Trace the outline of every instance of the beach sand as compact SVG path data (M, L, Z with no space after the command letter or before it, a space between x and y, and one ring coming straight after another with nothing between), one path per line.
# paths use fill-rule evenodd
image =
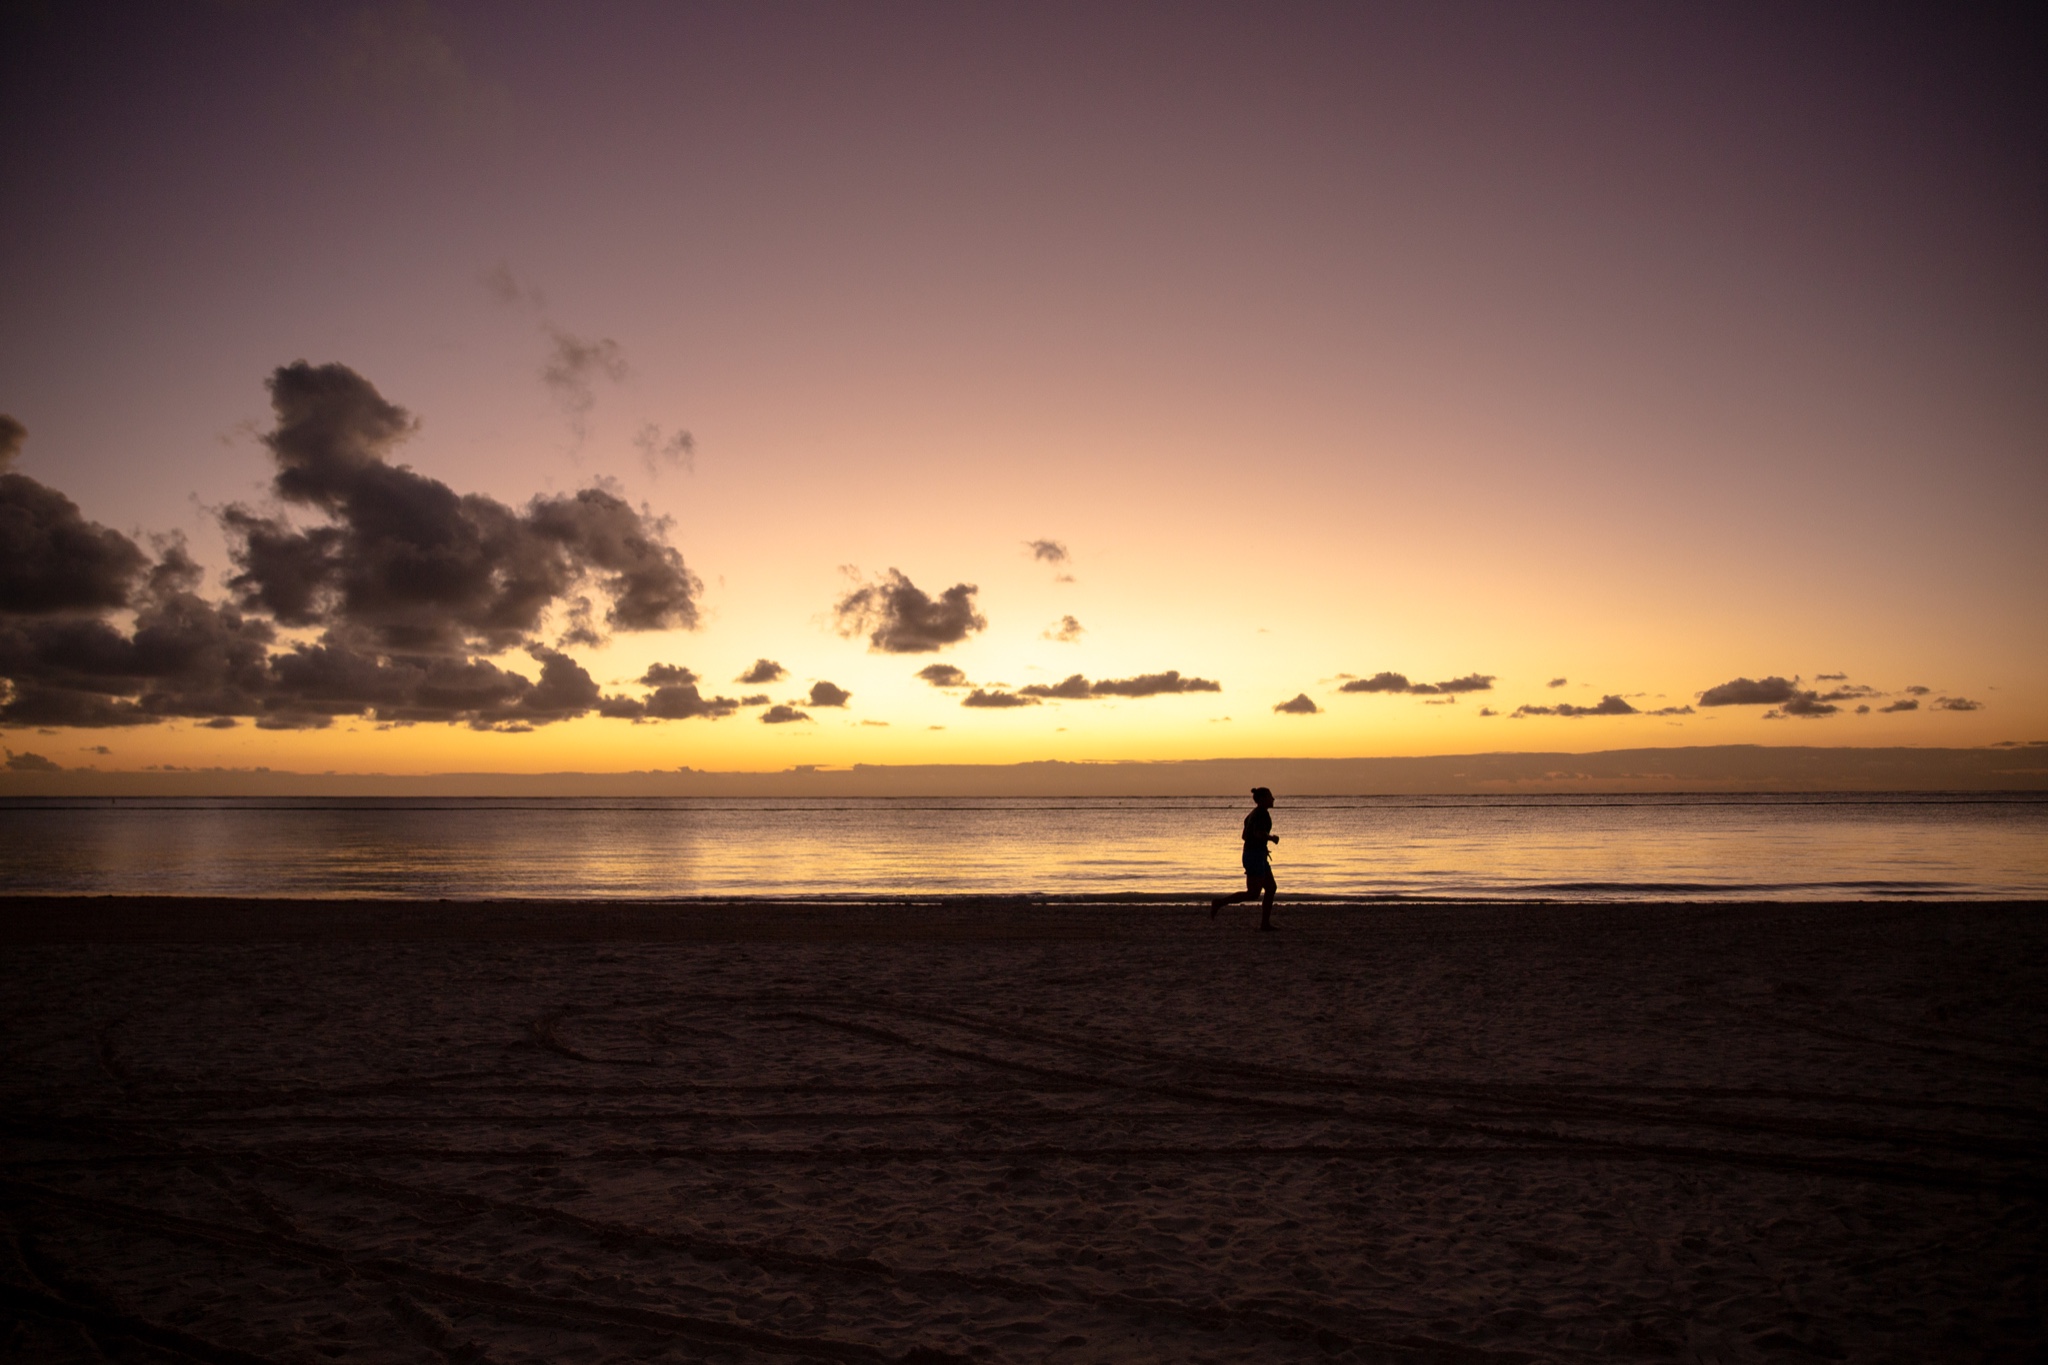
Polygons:
M20 900L1 903L0 1354L31 1360L383 1361L2038 1360L2043 1356L2048 1136L2048 915L2040 905L1282 906L1280 934L1251 933L1257 911L1160 906L624 906Z

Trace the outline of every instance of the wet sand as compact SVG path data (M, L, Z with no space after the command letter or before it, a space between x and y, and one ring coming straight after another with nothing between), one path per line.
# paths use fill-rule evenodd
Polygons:
M37 1360L984 1361L2039 1360L2048 1220L2048 907L2022 904L1282 907L1283 933L1254 934L1255 909L986 905L850 907L0 900L0 1356Z

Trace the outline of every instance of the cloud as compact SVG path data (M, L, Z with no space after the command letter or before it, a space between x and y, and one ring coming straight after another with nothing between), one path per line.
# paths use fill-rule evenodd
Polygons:
M629 370L620 347L611 339L584 340L550 323L544 325L552 347L540 374L543 382L565 413L579 442L586 436L588 415L596 403L595 384L601 378L616 383L624 380Z
M0 413L0 474L7 473L24 446L27 433L25 426L11 415Z
M1797 692L1784 702L1780 710L1784 716L1809 719L1816 719L1839 713L1839 707L1819 697L1816 692L1809 690Z
M657 475L664 469L679 469L694 473L695 441L690 431L679 429L665 438L658 424L646 423L635 436L632 443L641 451L643 465L650 475Z
M5 751L7 756L4 765L7 770L19 772L57 772L63 770L60 765L40 754L29 752L16 753L10 749Z
M1067 563L1071 557L1067 548L1062 542L1048 539L1025 541L1035 560L1056 565Z
M1825 673L1816 675L1816 681L1827 682L1845 682L1849 676L1845 673Z
M221 516L240 573L229 582L244 610L262 610L284 625L346 629L392 651L450 653L471 645L496 653L532 635L548 609L592 581L612 598L605 619L614 630L694 628L701 585L662 537L665 528L603 488L532 499L522 512L479 494L461 494L387 458L417 424L347 366L298 363L278 369L269 382L278 425L263 439L278 463L273 489L283 502L313 509L326 523L303 529L233 504Z
M768 705L772 699L768 694L751 694L741 699L740 705L748 707Z
M1276 713L1294 715L1308 715L1319 714L1322 709L1305 693L1299 693L1295 698L1274 705L1272 709Z
M1083 675L1075 674L1054 685L1034 684L1019 688L1019 695L1035 698L1070 700L1082 700L1109 697L1141 698L1150 696L1196 692L1218 692L1222 690L1218 683L1200 678L1183 678L1176 669L1161 673L1147 674L1126 679L1089 682Z
M1637 709L1619 695L1607 694L1594 706L1584 706L1562 703L1553 707L1522 704L1512 713L1511 718L1520 718L1528 716L1552 716L1574 718L1593 716L1615 716L1640 714ZM1658 714L1671 714L1668 710Z
M808 704L814 707L825 708L845 707L852 694L828 681L819 681L812 686L809 695Z
M1645 714L1653 716L1686 716L1695 714L1694 708L1690 705L1682 705L1680 706L1668 706L1649 711Z
M652 690L643 698L616 696L598 698L589 704L596 713L607 718L646 721L717 719L733 714L744 703L728 697L704 697L698 686L699 676L687 667L654 662L637 681Z
M760 719L763 724L783 724L795 722L806 722L811 719L806 713L789 705L778 704L770 708L761 715Z
M1032 684L1019 689L1021 695L1033 698L1083 700L1092 698L1097 695L1092 684L1082 675L1074 674L1057 684Z
M1546 683L1546 687L1552 689L1560 688L1566 686L1568 682L1568 678L1560 676L1551 679Z
M975 585L957 583L934 600L893 567L880 582L859 586L845 595L833 608L840 634L850 636L868 631L871 651L886 653L932 652L965 639L970 634L986 628L987 620L974 610Z
M935 663L920 670L914 675L934 687L959 687L968 685L968 677L964 671L954 665Z
M1500 714L1491 708L1482 706L1477 714L1482 718L1489 717L1495 717Z
M766 658L757 658L753 665L734 681L742 684L759 685L776 682L787 676L787 670L779 663Z
M1925 696L1931 694L1934 689L1919 685L1910 685L1901 690L1912 696Z
M1879 714L1899 713L1917 711L1920 705L1917 699L1907 698L1897 700L1877 710Z
M143 725L183 718L221 727L249 717L262 729L323 728L339 716L372 716L381 724L456 723L516 732L589 713L655 720L727 713L739 703L700 695L688 670L657 664L641 681L655 690L644 698L605 698L580 663L532 638L551 613L566 612L579 639L594 609L578 589L591 586L609 599L604 619L615 630L652 630L694 625L699 586L656 523L604 490L532 499L522 511L453 489L388 460L416 423L347 367L298 364L277 370L269 381L277 426L262 439L276 461L272 488L282 506L313 510L313 525L232 505L220 514L237 568L225 603L198 596L203 575L178 538L156 538L149 556L127 538L86 521L66 497L19 475L0 474L0 723L92 727ZM534 678L481 657L519 647L538 668ZM280 647L279 628L319 632ZM118 610L133 612L122 626L105 619Z
M987 691L976 687L961 703L965 707L974 708L1005 709L1038 705L1040 700L1035 696L1014 694L1000 690Z
M1708 689L1699 696L1699 704L1704 707L1735 705L1776 705L1788 702L1797 694L1797 681L1775 676L1770 676L1760 680L1739 677L1728 682Z
M1862 684L1851 684L1831 690L1818 699L1825 702L1856 700L1885 695L1878 690ZM1829 675L1820 675L1823 680ZM1834 679L1839 680L1839 675Z
M1496 675L1473 674L1437 683L1413 683L1403 674L1383 671L1368 678L1346 682L1338 690L1343 693L1431 695L1460 694L1491 690Z
M70 498L26 476L6 471L25 441L25 427L10 417L0 417L0 612L27 615L118 609L127 606L147 557L128 537L85 519Z
M515 306L526 303L537 309L545 307L545 299L539 290L520 281L508 263L501 260L479 274L479 283L494 300L506 306Z
M1954 698L1943 696L1932 703L1931 710L1965 712L1983 709L1983 703L1964 698Z
M1220 692L1222 687L1216 682L1199 678L1184 678L1174 669L1162 673L1146 674L1127 679L1098 681L1093 686L1093 696L1146 697L1157 695L1199 692Z
M1042 638L1063 643L1076 643L1085 630L1075 617L1069 614L1064 616L1042 633Z

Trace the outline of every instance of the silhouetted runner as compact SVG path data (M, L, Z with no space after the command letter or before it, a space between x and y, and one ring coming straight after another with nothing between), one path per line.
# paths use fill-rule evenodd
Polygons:
M1247 889L1243 892L1211 900L1211 919L1223 906L1262 897L1260 930L1272 930L1271 911L1278 890L1270 863L1267 844L1279 842L1279 836L1271 833L1271 809L1274 803L1273 795L1269 788L1258 787L1250 790L1256 806L1244 820L1242 861L1246 876Z

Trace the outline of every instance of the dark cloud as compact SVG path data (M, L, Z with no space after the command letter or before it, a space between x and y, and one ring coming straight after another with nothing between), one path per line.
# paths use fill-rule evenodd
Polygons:
M25 428L11 417L0 416L0 613L35 614L111 610L127 606L137 577L148 560L142 551L124 535L86 520L70 498L24 475L6 471L25 439Z
M1072 675L1056 685L1032 684L1019 689L1019 695L1036 698L1079 700L1106 697L1125 697L1134 698L1195 692L1218 692L1222 690L1218 683L1200 678L1183 678L1176 669L1161 673L1141 675L1126 679L1090 682L1080 674Z
M605 698L579 662L532 639L548 612L566 608L573 622L594 610L573 590L590 583L610 598L605 620L615 630L646 630L694 624L698 586L656 524L603 490L532 500L523 512L446 486L387 460L416 424L350 369L300 364L279 369L269 381L278 424L264 439L277 463L273 488L281 503L314 510L321 523L304 528L236 506L221 517L238 569L229 603L200 598L201 572L178 539L156 540L152 559L125 537L86 522L67 498L18 475L0 475L0 724L107 727L185 718L220 727L251 717L261 729L319 728L340 716L372 715L381 725L441 722L516 732L590 713L653 720L729 713L739 703L700 695L689 670L657 664L640 680L654 691L644 698ZM478 656L521 647L538 670L533 678ZM278 625L320 633L278 649ZM124 629L104 618L122 607L134 613Z
M955 687L966 686L969 680L964 671L954 665L935 663L918 671L914 676L935 687Z
M634 435L633 444L641 451L643 465L650 475L657 475L664 469L679 469L689 473L694 471L695 445L694 438L690 431L679 429L665 438L659 425L647 423Z
M1824 702L1850 701L1885 695L1878 690L1862 684L1850 684L1829 691L1818 699ZM1823 680L1829 679L1829 675L1820 675ZM1839 680L1838 674L1832 680Z
M686 667L655 662L637 681L652 690L643 698L616 696L595 699L589 706L603 717L640 721L716 719L732 714L744 703L728 697L704 697L698 687L699 676Z
M546 306L540 291L523 284L507 262L501 260L480 273L478 280L487 293L498 303L508 306L530 303L537 308Z
M1788 702L1798 693L1796 681L1776 676L1770 676L1760 680L1739 677L1728 682L1708 689L1699 696L1699 704L1704 707L1732 705L1777 705Z
M787 675L787 670L777 662L764 658L758 658L752 666L734 681L750 685L761 685L779 681Z
M1344 693L1432 695L1460 694L1491 690L1495 675L1472 674L1438 683L1413 683L1403 674L1383 671L1368 678L1345 682L1339 690Z
M1552 716L1572 718L1592 716L1615 716L1640 714L1637 709L1619 695L1607 694L1596 704L1590 707L1563 703L1553 707L1522 704L1512 713L1511 718L1521 718L1527 716Z
M740 705L748 707L769 705L771 698L768 694L751 694L741 699Z
M202 600L189 590L200 575L178 540L161 545L161 558L141 580L132 603L136 611L131 627L125 632L94 616L0 612L0 676L11 682L11 692L0 712L0 723L57 726L109 726L146 724L165 719L256 714L265 708L271 686L267 655L276 635L268 623Z
M1039 705L1039 700L1037 696L1014 694L1000 690L988 691L976 687L961 703L964 707L975 708L1002 709Z
M16 753L10 749L5 751L7 756L4 765L7 770L19 772L57 772L63 770L60 765L40 754L29 752Z
M1275 713L1294 715L1308 715L1319 714L1322 709L1305 693L1300 693L1292 699L1274 705L1272 709Z
M1762 718L1767 720L1802 719L1820 719L1840 713L1841 708L1819 695L1816 691L1794 689L1781 705L1765 713Z
M1025 541L1036 560L1057 565L1067 563L1070 558L1068 548L1061 542L1045 539Z
M1688 704L1679 706L1669 706L1652 710L1645 714L1653 716L1685 716L1695 714L1694 708Z
M1896 713L1918 711L1920 704L1917 699L1907 698L1894 701L1878 710L1878 714Z
M595 384L600 378L616 383L624 380L629 370L620 347L610 337L587 341L551 324L546 324L551 350L541 372L543 382L566 414L579 441L587 434L588 417L596 401Z
M778 704L765 711L760 718L761 722L767 724L780 724L809 721L810 717L805 712L788 705Z
M1032 684L1019 689L1021 695L1034 698L1084 700L1095 696L1094 686L1082 675L1074 674L1057 684Z
M1983 709L1983 703L1965 698L1953 698L1943 696L1932 703L1931 710L1965 712Z
M219 716L199 723L200 728L215 729L220 730L238 728L241 722L232 717Z
M828 681L819 681L812 686L809 693L808 704L814 707L825 708L845 707L852 694Z
M1554 689L1563 687L1567 685L1568 681L1567 677L1556 677L1549 680L1546 684L1547 688Z
M1093 686L1094 696L1145 697L1157 695L1199 692L1221 692L1221 686L1214 681L1197 678L1184 678L1174 669L1162 673L1146 674L1127 679L1098 681Z
M975 585L957 583L934 600L892 566L881 582L863 585L849 592L833 608L841 634L849 636L868 631L871 651L887 653L932 652L965 639L969 634L986 628L987 620L974 610Z
M1042 633L1043 638L1057 642L1066 643L1076 642L1086 629L1070 614L1064 616Z
M1478 713L1480 717L1496 717L1499 713L1489 707L1482 706Z
M233 505L221 517L240 571L229 583L244 609L265 611L283 625L347 628L394 652L499 652L533 635L548 610L590 581L612 598L605 619L611 629L630 631L694 627L701 585L661 537L664 528L602 488L532 500L522 513L483 495L458 495L446 485L386 459L416 424L346 366L299 363L279 369L269 381L278 424L264 439L278 461L274 490L285 503L311 508L328 521L304 530Z
M1934 689L1919 685L1910 685L1901 690L1912 696L1925 696L1931 694Z

